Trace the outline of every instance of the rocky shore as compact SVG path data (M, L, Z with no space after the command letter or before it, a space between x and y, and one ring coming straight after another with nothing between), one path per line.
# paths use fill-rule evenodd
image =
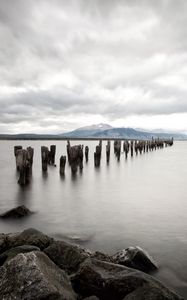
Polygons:
M96 300L174 300L183 299L150 275L146 273L154 270L158 267L153 260L145 251L138 247L133 247L123 250L112 256L99 252L91 252L74 244L56 240L34 229L27 229L20 233L14 234L0 234L0 299L7 300L15 299L22 300Z

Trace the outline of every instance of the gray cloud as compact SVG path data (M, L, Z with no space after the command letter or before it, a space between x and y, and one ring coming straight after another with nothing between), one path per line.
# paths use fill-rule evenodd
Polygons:
M178 120L180 114L187 114L187 90L186 86L187 74L187 43L186 39L187 29L187 2L183 0L154 0L120 0L116 1L104 0L73 0L69 1L61 0L27 0L1 0L0 13L0 128L1 132L10 132L14 124L14 131L61 131L84 125L90 121L96 122L102 120L116 124L126 125L132 116L136 126L144 126L144 117L157 116L157 123L163 114L168 116L165 128L173 128L173 116L176 115ZM178 126L183 130L187 130L187 122Z

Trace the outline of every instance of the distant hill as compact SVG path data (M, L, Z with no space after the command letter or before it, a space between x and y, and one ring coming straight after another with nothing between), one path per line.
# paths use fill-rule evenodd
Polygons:
M113 129L113 127L107 124L100 123L102 124L99 124L83 127L77 129L73 131L61 134L61 136L70 138L73 137L78 137L85 138L92 137L96 137L100 134L102 135L103 132L109 130Z
M167 139L172 137L176 140L187 140L187 135L180 133L169 133L161 131L162 132L155 132L140 130L136 130L132 128L115 128L107 124L100 123L102 124L98 124L79 128L73 131L68 132L61 134L54 135L46 134L20 134L12 135L0 134L0 139L9 140L47 140L75 139L90 139L88 138L95 139L100 138L107 139L111 138L130 139L140 139L144 140L154 138L158 138Z
M176 140L187 140L187 135L178 133L150 132L136 130L132 128L114 128L109 125L105 124L101 124L97 125L85 127L80 128L73 131L62 134L61 135L61 136L69 138L79 138L77 137L84 138L115 138L134 139L143 139L160 138L172 138L172 137ZM103 127L100 125L104 125Z

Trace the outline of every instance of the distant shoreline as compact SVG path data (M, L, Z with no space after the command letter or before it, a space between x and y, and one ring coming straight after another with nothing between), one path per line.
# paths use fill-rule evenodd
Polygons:
M34 138L26 137L0 137L0 140L13 141L25 140L38 141L53 141L51 140L60 141L68 141L66 140L76 141L80 140L87 141L94 141L101 140L105 141L110 140L112 141L117 140L126 140L133 141L146 140L150 140L152 139L132 138L114 137L91 137L87 138L75 137L57 137L53 136L55 137L39 137ZM183 139L174 139L174 141L187 141L187 140ZM161 140L169 140L169 138L158 138Z

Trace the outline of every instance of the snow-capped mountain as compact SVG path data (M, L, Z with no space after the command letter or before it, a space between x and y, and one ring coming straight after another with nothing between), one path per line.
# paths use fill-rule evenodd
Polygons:
M99 123L101 124L94 124L89 126L81 127L77 129L76 130L76 131L83 130L106 130L114 128L111 126L111 125L103 123Z
M107 124L97 124L76 129L76 130L62 134L59 136L70 138L114 138L135 139L143 139L160 138L172 138L172 137L177 140L185 140L187 139L187 135L179 133L174 133L170 132L170 133L162 131L162 132L147 131L141 130L136 130L132 128L115 128Z
M84 138L91 137L98 134L99 133L103 133L101 132L113 129L113 127L107 124L101 123L100 124L96 124L89 126L82 127L75 130L67 133L61 134L61 136L70 137L80 137Z

